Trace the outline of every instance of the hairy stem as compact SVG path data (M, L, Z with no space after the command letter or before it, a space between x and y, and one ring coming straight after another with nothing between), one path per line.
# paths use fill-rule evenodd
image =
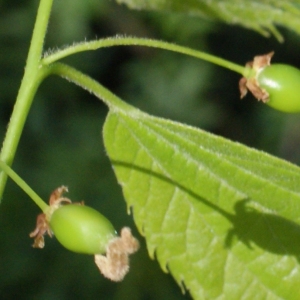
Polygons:
M90 77L71 67L65 64L59 63L55 63L49 66L48 71L52 74L58 75L72 82L93 94L100 99L113 111L119 110L120 111L125 111L132 115L138 110L130 105L126 103L95 80Z
M116 46L127 46L131 45L136 46L144 46L163 49L187 55L204 60L223 67L236 72L244 76L245 71L245 67L236 64L221 58L203 52L198 50L194 50L189 48L166 42L151 39L130 37L118 37L114 37L87 42L84 42L70 46L51 54L51 53L44 57L43 62L45 64L50 64L63 58L80 52L94 50L101 48Z
M7 164L2 161L0 161L0 169L6 173L25 193L38 205L43 212L44 212L47 210L48 206L30 187L25 181L10 168Z
M16 151L30 107L36 91L40 83L47 74L46 68L41 66L40 62L43 49L43 44L46 33L49 18L53 0L41 0L40 3L34 28L24 74L11 117L0 155L0 159L8 165L12 165ZM2 197L7 179L7 174L1 171L0 178L0 198Z

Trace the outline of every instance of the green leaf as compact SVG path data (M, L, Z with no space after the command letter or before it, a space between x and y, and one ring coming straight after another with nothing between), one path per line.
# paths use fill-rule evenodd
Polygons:
M300 34L300 16L299 1L293 1L287 0L283 1L271 0L216 0L212 1L206 0L202 1L188 0L153 0L149 1L139 0L116 0L119 4L124 3L130 8L135 9L157 10L179 12L199 16L204 16L223 21L230 24L238 24L250 29L257 31L266 36L272 33L277 39L282 40L280 33L277 30L274 24L287 27Z
M298 167L264 153L227 140L195 128L155 117L136 111L128 113L117 111L110 111L104 127L104 137L105 145L128 205L133 211L135 221L141 233L145 235L150 256L156 257L164 271L170 271L179 285L187 288L195 299L228 299L232 300L249 299L300 299L300 291L298 286L300 281L300 216L300 171Z

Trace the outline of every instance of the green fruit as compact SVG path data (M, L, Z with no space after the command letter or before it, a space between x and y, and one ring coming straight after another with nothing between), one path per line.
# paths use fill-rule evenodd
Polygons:
M105 253L108 242L117 235L116 234L115 230L109 220L93 208L87 206L75 204L68 204L60 207L53 212L50 219L50 226L58 241L66 248L75 252L89 254L101 254Z
M273 64L266 67L258 73L257 79L260 87L266 90L269 94L269 101L266 103L270 106L278 110L291 113L295 113L300 112L300 70L294 67L288 65L280 64Z

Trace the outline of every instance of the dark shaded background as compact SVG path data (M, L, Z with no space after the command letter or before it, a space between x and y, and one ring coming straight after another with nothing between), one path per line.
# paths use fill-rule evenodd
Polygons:
M296 163L300 162L300 115L289 115L275 111L257 102L250 96L241 102L237 86L240 75L192 58L164 51L137 47L118 47L76 55L64 61L86 72L109 88L123 99L149 113L190 124L268 152ZM51 191L62 184L69 186L71 198L75 201L83 200L110 218L117 230L126 225L131 226L137 235L131 216L126 214L126 206L103 146L101 132L107 109L101 102L75 86L59 78L52 77L47 79L39 89L26 124L13 167L43 198L47 199ZM157 262L148 258L144 241L141 237L142 249L132 259L132 270L122 283L112 283L102 277L95 266L92 257L72 253L62 248L55 239L47 239L45 250L33 249L28 234L34 229L36 215L40 212L33 203L13 182L9 181L0 208L0 299L58 300L63 299L128 299L133 300L190 299L188 295L183 295L171 277L160 270ZM299 48L299 37L291 32L281 29L286 39L285 44L280 44L273 38L266 39L258 34L239 27L233 27L210 21L181 15L131 11L108 0L67 0L55 2L46 43L46 50L84 39L122 34L163 39L203 50L241 64L251 60L253 56L275 50L274 61L290 63L300 67ZM3 138L22 76L37 7L38 1L0 0L0 133Z

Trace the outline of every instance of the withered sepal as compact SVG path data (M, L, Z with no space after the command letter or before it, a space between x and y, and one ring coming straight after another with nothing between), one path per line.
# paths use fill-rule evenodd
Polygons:
M250 91L256 99L265 103L268 102L269 98L269 94L265 89L261 88L257 79L257 77L260 71L262 71L265 67L270 65L271 59L274 54L273 50L272 52L269 53L264 55L255 56L253 61L246 63L246 68L249 68L255 72L252 72L250 77L242 77L239 82L239 86L240 94L241 99L246 96L247 92Z

